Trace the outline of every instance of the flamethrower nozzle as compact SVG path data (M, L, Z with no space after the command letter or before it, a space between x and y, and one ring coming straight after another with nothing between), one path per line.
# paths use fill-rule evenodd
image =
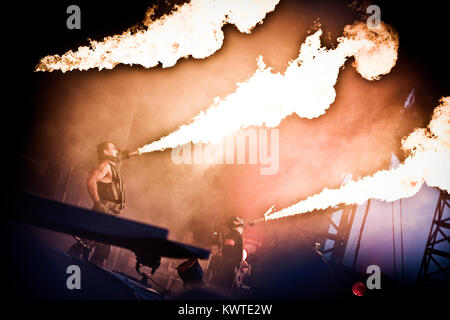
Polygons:
M118 156L120 160L125 160L130 158L131 157L136 156L141 154L138 150L133 152L131 152L127 150L121 150Z
M256 224L261 222L265 222L266 221L265 217L262 217L248 222L244 225L247 227L252 227Z

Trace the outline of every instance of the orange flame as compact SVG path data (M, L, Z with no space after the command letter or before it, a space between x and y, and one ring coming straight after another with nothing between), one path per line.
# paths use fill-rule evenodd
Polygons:
M343 203L348 204L361 204L367 200L372 198L387 201L393 201L415 195L419 190L424 182L430 186L437 187L443 190L450 191L450 97L441 98L441 105L435 108L432 119L427 128L416 129L402 141L402 149L409 155L401 165L395 169L389 170L382 170L372 175L356 181L351 181L339 188L331 190L326 188L321 192L280 211L270 213L271 209L264 216L266 221L323 209Z
M152 15L154 8L150 8L147 12L144 24L147 28L133 33L130 29L119 35L109 36L100 41L90 41L90 46L80 46L76 52L71 50L62 55L50 55L42 58L34 71L50 71L59 70L63 72L75 70L87 70L92 68L105 69L112 69L119 63L131 65L136 64L149 68L156 66L160 61L163 67L172 67L180 58L191 56L198 59L206 58L214 53L222 46L224 35L221 29L224 24L230 23L235 25L240 32L249 33L257 23L261 23L267 13L273 11L279 0L191 0L190 2L178 7L175 11L155 21L149 19Z
M179 146L190 142L197 143L217 143L223 138L241 129L254 125L272 127L276 127L282 119L295 112L298 116L309 119L318 117L324 114L334 100L336 95L334 87L336 83L339 71L349 57L354 56L355 60L353 65L362 76L370 81L390 72L397 61L398 37L388 26L382 23L375 29L368 29L365 23L357 22L344 28L344 35L338 39L338 47L329 50L321 46L320 37L323 31L319 30L310 36L302 44L298 58L290 62L284 74L278 73L272 73L259 56L257 71L245 82L239 83L236 91L223 99L216 98L214 102L207 110L194 117L190 124L182 126L177 130L159 140L139 148L140 153L150 152Z

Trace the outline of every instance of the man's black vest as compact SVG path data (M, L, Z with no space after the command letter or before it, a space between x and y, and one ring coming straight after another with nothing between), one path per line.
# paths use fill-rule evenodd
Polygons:
M104 200L113 202L121 204L121 208L123 208L125 201L125 197L123 183L121 176L117 168L110 162L109 163L111 168L112 176L112 182L110 183L97 182L98 193L100 200Z

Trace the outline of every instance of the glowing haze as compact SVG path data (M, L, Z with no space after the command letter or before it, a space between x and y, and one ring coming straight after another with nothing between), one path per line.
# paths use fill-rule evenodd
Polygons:
M368 29L365 23L356 22L352 25L347 25L344 29L344 35L337 39L338 45L333 50L322 47L320 37L323 31L319 30L309 36L301 46L299 56L290 62L284 73L272 73L270 68L265 65L260 57L258 61L258 67L254 74L245 82L237 84L238 88L232 93L221 100L216 98L213 104L205 111L194 117L190 124L184 125L165 137L139 148L140 153L150 152L172 148L191 142L196 143L217 143L223 138L243 128L256 125L260 126L275 127L286 117L294 113L301 117L310 119L318 117L326 112L335 99L336 93L334 87L336 83L340 69L349 57L355 57L354 66L364 79L373 80L378 79L382 75L389 73L396 63L398 47L398 35L382 22L376 29Z
M34 71L50 71L59 70L63 72L74 70L87 70L92 68L105 69L112 69L119 63L131 65L136 64L149 68L153 67L161 63L163 67L172 67L180 58L190 56L199 59L208 57L221 48L224 38L222 28L224 24L234 24L240 32L249 33L257 24L262 22L267 13L273 11L280 0L193 0L180 6L174 11L156 20L150 19L153 14L154 8L148 9L144 23L145 28L134 33L128 30L119 35L109 36L100 41L90 41L90 46L79 47L77 51L69 51L62 55L50 55L42 58L36 67Z
M416 129L402 141L402 148L409 155L401 165L394 169L380 171L371 176L366 177L356 181L351 181L337 189L325 189L321 192L280 211L271 213L272 208L264 215L266 220L270 220L300 214L341 204L361 204L367 200L372 198L387 201L393 201L415 195L419 190L423 183L450 192L450 97L441 98L441 105L435 108L432 118L427 128Z

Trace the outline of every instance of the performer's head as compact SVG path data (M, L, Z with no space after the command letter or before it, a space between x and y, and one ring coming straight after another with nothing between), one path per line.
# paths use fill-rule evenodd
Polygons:
M100 161L107 160L114 160L112 161L118 160L119 152L119 150L115 144L111 142L103 142L98 144L97 148L97 152L98 158Z
M216 243L212 243L210 246L211 255L214 256L218 254L219 254L220 250L220 245Z
M244 219L240 217L236 216L231 216L228 220L228 227L231 229L237 230L238 232L242 234L245 226Z

